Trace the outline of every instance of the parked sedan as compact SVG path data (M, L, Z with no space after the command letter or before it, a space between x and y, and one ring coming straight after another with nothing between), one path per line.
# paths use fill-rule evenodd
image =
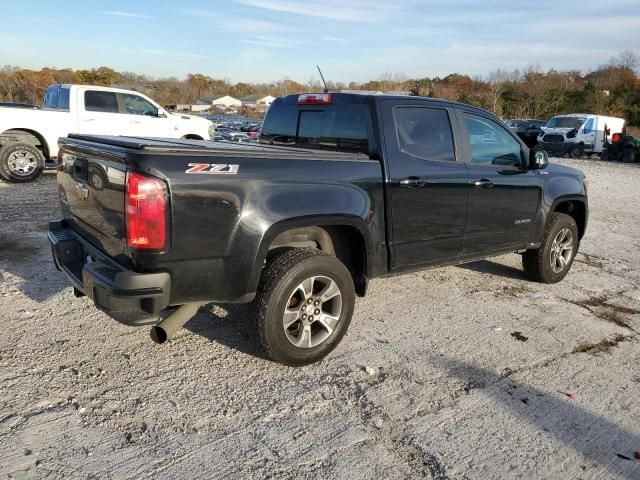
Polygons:
M246 133L234 132L230 132L223 134L224 139L228 141L237 142L247 142L251 141L251 139Z
M546 120L530 119L512 119L505 122L525 143L530 148L534 148L537 143L537 138L541 132L541 127L546 126L547 122Z

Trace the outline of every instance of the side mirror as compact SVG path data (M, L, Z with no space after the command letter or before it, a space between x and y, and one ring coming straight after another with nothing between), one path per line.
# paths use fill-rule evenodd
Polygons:
M167 116L165 112L163 111L164 110L158 109L157 113L157 117L160 118L167 118Z
M542 169L546 168L549 163L549 158L547 152L543 150L536 151L532 149L529 155L529 167L531 170Z

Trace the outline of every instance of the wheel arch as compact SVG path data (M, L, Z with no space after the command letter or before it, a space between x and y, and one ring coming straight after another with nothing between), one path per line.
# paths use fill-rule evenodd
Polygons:
M586 202L582 198L576 197L572 197L568 198L563 198L556 200L550 212L564 213L572 217L576 223L578 230L578 236L580 240L584 236L586 229L588 215Z
M367 285L367 280L370 275L371 263L369 259L371 252L371 240L369 232L363 220L357 217L347 216L338 217L309 217L285 220L272 225L263 237L258 253L254 275L252 283L257 284L263 265L270 255L292 248L316 248L340 259L347 267L352 275L356 292L360 296L365 296Z
M27 141L37 147L39 145L41 146L41 150L46 161L50 158L50 148L44 136L35 130L27 128L11 128L1 133L0 137L9 138L9 141Z
M198 140L204 140L201 135L195 134L187 134L182 137L183 139Z

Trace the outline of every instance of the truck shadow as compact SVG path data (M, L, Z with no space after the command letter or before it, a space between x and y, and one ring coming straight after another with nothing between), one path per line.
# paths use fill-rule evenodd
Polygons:
M216 342L235 350L260 358L264 358L259 350L255 348L247 332L246 325L246 319L248 312L248 306L244 304L228 304L222 305L210 304L205 307L206 313L202 311L185 325L186 329L211 341Z
M516 417L539 431L541 435L553 437L585 457L585 465L588 465L587 458L594 465L607 466L608 474L607 478L625 478L631 480L640 478L640 462L634 459L634 451L638 450L640 443L640 435L629 430L622 425L614 423L578 405L580 399L578 394L572 400L565 392L545 392L506 376L500 376L493 372L450 357L432 357L432 363L436 368L446 371L466 384L470 392L476 389L482 389L482 396L488 397L505 411L507 416ZM629 425L633 425L630 412Z
M458 265L457 267L460 268L477 272L514 279L527 280L523 270L519 269L489 260L482 260L476 262Z
M69 288L70 284L61 272L57 271L52 260L51 251L47 238L48 222L60 218L55 175L46 173L34 182L25 184L14 184L0 183L0 281L8 293L15 296L15 301L23 301L25 297L36 302L41 303L62 291Z
M11 282L13 287L30 299L39 303L43 302L62 291L70 286L64 275L57 271L51 257L49 244L44 231L40 232L33 231L14 235L0 235L0 282Z

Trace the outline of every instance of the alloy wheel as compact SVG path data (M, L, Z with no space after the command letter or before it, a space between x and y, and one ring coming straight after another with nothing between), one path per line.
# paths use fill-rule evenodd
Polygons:
M342 294L338 285L333 279L325 276L314 276L305 280L296 287L290 296L283 314L283 326L286 336L290 343L299 348L313 348L324 342L331 336L339 321L342 311Z
M564 228L559 231L552 242L550 254L550 261L551 267L554 273L561 273L568 265L571 260L573 251L573 235L570 229Z

